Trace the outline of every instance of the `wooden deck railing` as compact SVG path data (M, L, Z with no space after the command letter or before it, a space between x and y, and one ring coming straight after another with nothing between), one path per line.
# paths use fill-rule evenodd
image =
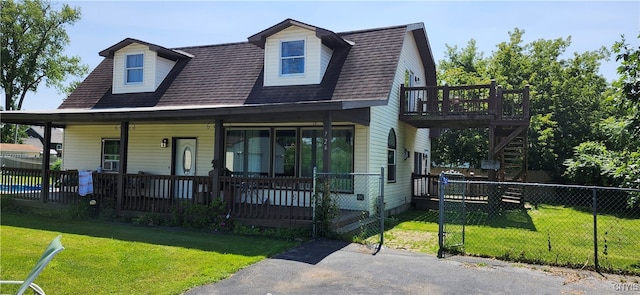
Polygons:
M77 170L63 171L50 171L50 190L46 195L41 192L42 183L41 170L37 169L9 168L2 168L0 179L2 185L0 194L9 194L19 199L40 201L51 203L68 204L76 202L82 198L91 198L102 204L103 202L118 210L161 213L169 213L173 210L179 210L185 202L208 205L216 198L224 198L232 215L239 218L302 220L312 220L312 187L313 183L311 178L253 177L220 177L220 193L213 192L211 178L207 176L179 176L157 175L145 173L125 174L121 202L117 201L118 180L120 175L113 173L92 173L93 193L85 197L79 196L78 190L79 176Z
M412 174L412 186L413 198L422 198L437 199L439 196L439 175L433 174L428 174L424 175L420 174ZM475 184L471 182L466 185L465 192L465 196L471 199L480 197L485 198L489 195L488 186L481 184ZM481 176L476 176L472 177L466 177L465 180L487 181L487 177Z
M312 220L312 189L313 183L312 178L257 177L221 177L221 185L225 201L228 205L232 215L241 218L279 219L308 220Z
M451 86L447 85L441 86L407 87L401 84L400 95L400 120L415 119L420 116L430 117L465 116L475 117L480 116L490 116L495 120L528 120L529 108L529 94L528 87L517 90L504 90L494 82L488 85Z

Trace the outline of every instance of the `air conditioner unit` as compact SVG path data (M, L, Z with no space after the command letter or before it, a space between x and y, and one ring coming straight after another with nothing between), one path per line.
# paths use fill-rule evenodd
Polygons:
M105 161L103 164L103 170L108 171L113 171L118 170L118 167L119 161Z

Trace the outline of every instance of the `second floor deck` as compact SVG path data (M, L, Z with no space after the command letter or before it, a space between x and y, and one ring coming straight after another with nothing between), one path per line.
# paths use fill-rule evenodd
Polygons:
M527 126L529 122L529 87L515 90L507 90L493 83L485 85L451 86L447 85L441 86L406 87L401 84L400 95L400 109L399 120L419 128L463 128L484 127L492 125L513 126Z

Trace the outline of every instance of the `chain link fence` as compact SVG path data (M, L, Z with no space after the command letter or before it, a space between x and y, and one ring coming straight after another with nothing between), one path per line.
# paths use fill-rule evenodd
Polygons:
M468 181L454 175L442 175L440 194L442 210L440 210L440 258L446 253L462 252L467 254L500 258L505 260L582 268L617 273L640 274L640 206L639 202L640 190L604 187L477 181Z
M321 236L334 237L365 244L375 251L379 251L383 245L384 222L383 169L380 173L314 173L314 210L313 214L314 220L314 236Z

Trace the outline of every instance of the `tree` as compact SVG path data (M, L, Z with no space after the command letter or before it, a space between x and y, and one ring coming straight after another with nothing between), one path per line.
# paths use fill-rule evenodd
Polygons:
M444 165L452 167L468 165L472 168L480 168L482 158L486 159L488 152L488 136L487 129L473 128L467 129L445 129L432 143L432 161L439 165ZM459 85L490 84L491 78L487 72L488 66L488 60L484 58L482 53L478 51L475 40L471 39L465 48L460 49L456 46L452 46L446 45L446 59L440 61L438 66L439 72L438 76L441 84Z
M529 131L529 168L550 171L555 176L562 175L565 167L557 164L573 156L573 148L585 140L594 138L592 125L610 115L611 107L602 107L607 101L605 96L607 88L606 80L598 74L599 62L606 57L608 52L604 47L594 51L574 54L571 58L561 58L571 43L571 37L546 40L541 38L525 45L523 38L525 31L516 28L509 33L509 41L499 43L490 57L486 58L476 50L474 39L470 41L465 49L447 46L446 58L439 63L439 78L452 85L469 84L487 84L493 79L505 89L521 88L530 84L531 125ZM487 150L486 133L480 128L473 131L447 130L433 144L434 160L454 163L477 163L486 158Z
M548 40L540 39L527 44L522 44L523 30L516 29L510 34L510 41L499 44L490 62L490 72L500 84L506 87L520 88L530 83L531 97L531 126L529 130L529 169L547 170L557 177L563 174L565 167L557 164L573 156L573 148L585 140L593 138L593 130L591 126L607 116L602 105L607 87L606 79L597 73L602 59L607 57L608 51L603 47L594 51L573 54L572 58L562 59L562 56L571 43L571 37Z
M610 116L599 121L594 127L594 140L587 140L576 147L574 157L564 162L567 167L565 175L571 182L594 185L605 185L620 186L630 188L640 188L640 48L634 49L627 44L623 35L621 40L613 45L612 50L616 55L616 60L621 62L617 70L620 78L613 83L613 90L604 103ZM630 206L640 206L640 194L632 194L628 200Z
M615 43L612 48L613 51L616 55L616 60L621 62L620 66L617 68L617 72L621 77L613 84L617 88L621 95L619 100L624 111L628 112L629 116L632 121L629 127L634 135L640 135L640 47L635 50L627 43L623 35L620 41ZM640 40L640 33L637 38Z
M2 86L5 92L5 106L7 110L20 110L28 91L35 91L41 82L45 82L47 86L53 86L64 92L63 83L68 75L80 76L88 73L88 67L81 64L79 57L70 57L63 54L64 47L70 42L64 26L73 24L80 19L80 9L64 4L59 11L54 8L51 3L41 0L26 0L22 2L15 2L12 0L3 2L1 13L1 34Z

